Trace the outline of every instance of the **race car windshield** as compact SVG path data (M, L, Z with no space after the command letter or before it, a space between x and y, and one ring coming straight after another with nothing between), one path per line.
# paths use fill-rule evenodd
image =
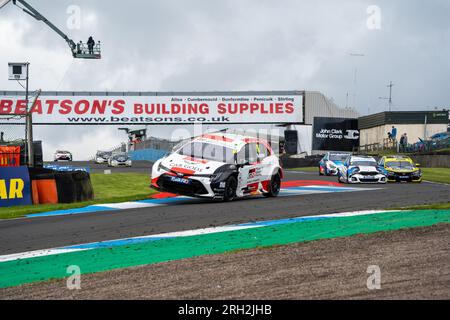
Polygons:
M350 165L355 166L377 166L377 163L374 161L364 161L359 160L355 161L351 161Z
M123 159L127 160L129 159L128 155L124 154L119 154L115 155L111 158L114 160L118 160L118 159L122 160Z
M386 163L386 166L395 169L402 169L411 170L413 169L413 165L410 162L406 161L390 161Z
M193 142L186 145L178 151L179 154L190 157L195 158L215 161L233 164L234 162L234 154L232 149L222 146L209 143L199 142Z
M348 154L330 154L330 160L333 161L345 161L348 156Z
M99 152L98 155L100 157L106 157L111 155L111 153L105 152Z

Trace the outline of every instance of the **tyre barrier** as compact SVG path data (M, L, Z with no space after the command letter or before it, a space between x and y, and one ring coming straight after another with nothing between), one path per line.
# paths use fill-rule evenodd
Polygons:
M33 203L38 204L71 203L92 200L93 198L93 190L89 173L80 171L66 172L58 171L50 169L38 168L29 168L30 180L31 180Z
M93 199L94 195L92 186L89 173L82 171L73 171L75 172L70 172L72 173L72 177L75 185L76 193L75 191L76 197L76 201L79 202L91 200Z
M72 176L72 172L55 172L55 179L58 191L58 203L72 203L77 201L77 197L75 183Z

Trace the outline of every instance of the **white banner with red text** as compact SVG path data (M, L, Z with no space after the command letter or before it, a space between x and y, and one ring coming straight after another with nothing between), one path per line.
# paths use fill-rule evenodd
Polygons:
M285 95L211 95L197 96L176 95L136 96L41 96L33 105L29 104L32 112L34 124L73 124L77 125L100 124L112 125L117 124L192 124L196 123L213 124L240 124L251 123L260 124L283 123L303 123L303 95L299 94ZM23 121L6 115L15 115L26 114L26 102L23 97L0 96L0 123L6 124L23 123Z

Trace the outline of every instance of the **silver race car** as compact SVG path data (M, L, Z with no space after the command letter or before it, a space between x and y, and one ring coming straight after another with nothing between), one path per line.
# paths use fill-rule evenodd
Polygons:
M131 167L132 165L132 161L129 157L127 153L116 153L118 154L113 154L108 160L108 166L111 167L117 167L122 166Z
M338 181L342 183L386 183L387 179L385 175L382 171L378 169L378 165L376 161L373 157L369 156L358 156L352 155L345 160L343 165L339 167L338 172Z
M108 163L109 158L112 156L112 152L98 151L97 152L95 158L95 163L100 164L104 163Z

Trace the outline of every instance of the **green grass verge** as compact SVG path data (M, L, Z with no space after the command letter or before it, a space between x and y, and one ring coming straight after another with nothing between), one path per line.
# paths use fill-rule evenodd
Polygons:
M450 208L450 202L445 202L447 203L430 204L426 205L419 205L406 207L392 208L386 209L389 210L399 210L397 209L406 210L449 210Z
M90 201L67 204L20 206L14 207L0 208L0 219L8 219L22 217L28 214L84 207L92 204L111 203L139 200L147 198L156 191L149 188L150 182L150 178L148 174L130 173L114 173L109 175L101 174L91 174L91 180L94 191L94 200Z
M445 183L450 184L450 168L422 168L423 176L423 180L427 180L428 181Z

